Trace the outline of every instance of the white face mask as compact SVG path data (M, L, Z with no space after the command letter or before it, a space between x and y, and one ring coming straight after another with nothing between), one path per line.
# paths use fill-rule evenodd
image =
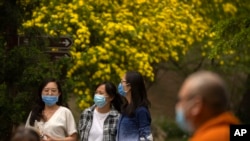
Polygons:
M176 122L179 127L184 131L189 133L193 133L194 130L191 124L192 123L189 123L186 119L184 109L182 107L178 107L177 109L176 107Z

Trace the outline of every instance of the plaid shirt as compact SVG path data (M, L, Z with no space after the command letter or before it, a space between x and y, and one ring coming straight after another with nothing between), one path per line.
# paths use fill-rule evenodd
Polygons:
M117 110L116 110L112 107L110 111L108 116L107 117L104 122L103 131L103 141L115 141L117 130L116 132L116 127L118 120L120 116L120 115ZM80 117L79 124L78 128L80 136L80 141L88 141L89 133L92 125L93 117L93 113L96 106L96 105L91 106L91 107L86 109L82 112Z

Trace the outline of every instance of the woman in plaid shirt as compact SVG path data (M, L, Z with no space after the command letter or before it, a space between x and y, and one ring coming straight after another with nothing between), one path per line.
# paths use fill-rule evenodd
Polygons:
M79 129L80 141L115 141L116 133L116 126L120 115L119 113L121 110L121 106L124 98L117 93L117 91L116 87L113 83L109 82L105 82L98 85L95 92L94 99L95 104L92 106L84 110L81 114L79 124Z

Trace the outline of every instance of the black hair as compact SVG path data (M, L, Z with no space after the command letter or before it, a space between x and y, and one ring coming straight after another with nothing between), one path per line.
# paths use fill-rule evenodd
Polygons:
M38 133L38 131L37 133L34 129L28 128L21 128L17 130L14 134L11 140L12 141L40 141L40 137Z
M130 116L134 115L135 110L139 107L143 106L147 108L148 109L150 105L150 102L147 97L146 86L145 88L144 80L142 76L139 72L133 71L128 71L125 75L126 82L131 88L131 102L126 104L122 109L122 113L127 115Z
M96 90L99 86L103 85L105 86L105 90L107 94L111 97L113 97L113 101L112 99L111 103L118 112L121 112L121 108L124 102L125 102L125 98L121 96L121 95L117 93L117 89L115 85L111 82L106 82L108 81L104 82L103 82L97 85Z
M58 91L60 94L58 100L58 102L56 104L60 106L61 105L65 105L65 106L67 105L63 104L63 96L62 89L60 84L57 80L53 78L49 78L49 79L44 80L41 84L38 89L36 101L34 108L32 109L29 123L31 126L35 126L34 125L35 120L40 121L41 119L45 119L44 118L42 114L43 109L44 111L45 104L42 100L42 97L41 97L43 89L48 83L52 82L56 83L58 90Z

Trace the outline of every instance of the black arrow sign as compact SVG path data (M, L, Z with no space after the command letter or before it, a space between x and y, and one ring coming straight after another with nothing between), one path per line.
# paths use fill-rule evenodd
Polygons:
M66 55L69 56L69 50L73 43L72 39L68 37L54 37L42 36L30 38L29 37L19 36L18 39L18 46L23 45L30 45L35 38L36 42L41 43L46 46L46 48L45 52L51 54L53 56L62 56Z
M48 38L49 40L49 47L54 47L65 48L69 48L73 43L71 39L67 37L61 37L57 38Z
M56 47L61 48L68 49L72 46L73 42L71 38L67 37L52 37L42 36L38 36L40 37L36 37L34 38L38 41L43 41L47 43L47 47ZM32 38L20 36L18 38L18 46L22 45L23 44L28 45L30 43L31 39Z

